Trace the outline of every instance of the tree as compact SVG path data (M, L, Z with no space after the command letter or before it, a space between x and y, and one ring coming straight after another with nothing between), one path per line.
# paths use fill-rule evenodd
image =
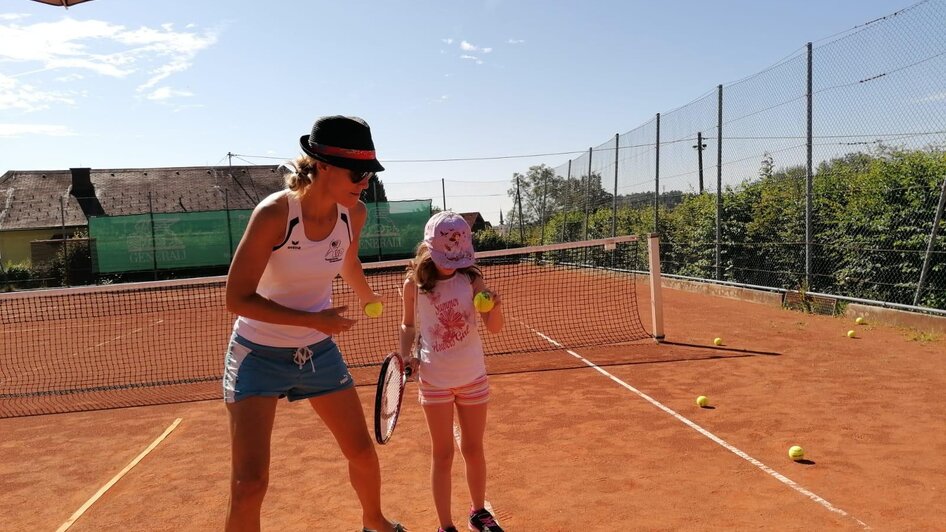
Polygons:
M383 183L375 173L369 180L367 189L362 193L361 200L366 203L375 203L377 193L377 200L381 202L387 202L386 192Z
M521 201L522 218L523 223L547 222L553 215L567 211L583 213L587 202L589 214L602 207L611 207L613 195L603 189L601 173L592 172L590 179L586 176L569 179L556 175L553 169L544 165L530 167L526 174L514 173L512 180L512 187L507 191L515 206L506 216L508 223L513 224L519 223L519 206L516 202L518 186L518 197Z

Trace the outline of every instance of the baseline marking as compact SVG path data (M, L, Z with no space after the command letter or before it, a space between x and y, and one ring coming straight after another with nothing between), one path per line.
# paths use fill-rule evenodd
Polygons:
M822 506L826 510L851 519L868 531L871 527L843 510L833 505L828 501L788 478L690 420L625 382L573 351L565 348L558 342L544 334L533 329L533 332L555 346L563 350L583 363L672 416L714 442L743 459L784 484Z
M103 495L129 471L134 467L171 433L181 422L183 418L177 418L165 431L123 469L101 488L87 501L64 523L57 530L57 532L63 532L67 530Z

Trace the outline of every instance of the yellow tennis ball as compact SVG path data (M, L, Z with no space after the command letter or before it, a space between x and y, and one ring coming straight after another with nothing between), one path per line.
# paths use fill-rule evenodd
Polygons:
M859 316L859 317L856 318L855 323L859 325L862 325L864 322L864 318Z
M476 294L474 298L474 306L477 311L481 313L485 313L491 311L495 304L489 293L481 291Z
M847 336L850 338L854 338L856 334L854 330L850 330L847 332Z
M788 455L792 460L797 461L804 459L804 451L802 447L796 445L790 447L788 451Z
M700 395L702 396L697 397L696 399L696 403L700 408L707 406L708 402L708 398L705 396Z
M724 343L723 342L722 338L718 337L713 340L714 345L719 346L720 346Z
M371 318L376 318L381 316L383 312L383 305L380 301L377 301L366 304L364 307L364 311L365 315Z

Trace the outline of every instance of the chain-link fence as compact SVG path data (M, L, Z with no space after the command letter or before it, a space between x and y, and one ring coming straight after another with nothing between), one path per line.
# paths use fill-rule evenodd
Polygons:
M946 1L927 0L820 43L811 43L762 72L711 89L701 97L614 138L563 164L534 166L517 178L519 193L511 216L529 243L594 238L618 234L656 232L662 235L662 269L669 274L880 301L901 305L946 310L946 222L942 213L946 192L946 20Z

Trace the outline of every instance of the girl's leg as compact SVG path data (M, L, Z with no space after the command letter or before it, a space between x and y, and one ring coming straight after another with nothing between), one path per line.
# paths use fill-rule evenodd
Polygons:
M445 528L453 524L451 513L451 483L452 465L454 453L453 426L453 402L447 403L423 405L424 411L430 435L432 452L431 473L431 483L435 506L441 526Z
M261 505L268 486L270 458L270 444L276 408L277 398L254 396L232 403L227 403L231 440L231 474L230 497L225 527L226 532L247 531L259 531Z
M381 509L381 478L379 462L373 442L368 432L364 412L356 391L354 387L309 399L310 404L332 433L349 464L350 481L360 501L363 512L363 524L365 528L388 531L393 529L393 525L384 516Z
M466 477L473 509L479 510L483 508L485 503L486 477L486 465L484 447L484 439L487 415L487 403L472 405L457 405L458 417L461 430L461 452L464 459L466 471Z

